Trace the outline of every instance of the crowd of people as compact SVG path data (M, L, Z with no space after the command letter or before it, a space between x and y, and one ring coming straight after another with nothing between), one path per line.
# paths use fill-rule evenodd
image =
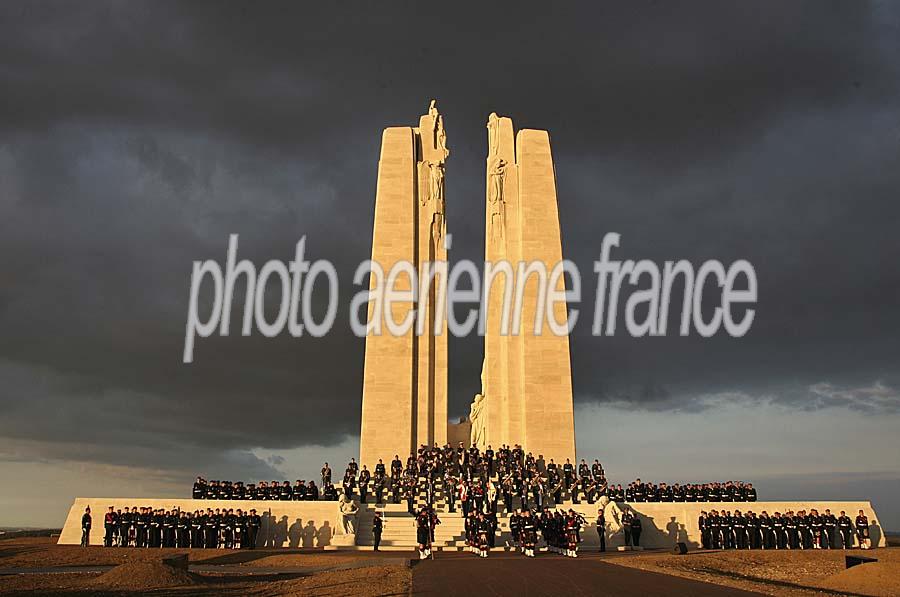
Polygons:
M197 479L191 492L194 499L237 500L338 500L339 494L366 503L370 500L377 504L406 502L408 512L415 516L420 557L430 556L435 526L440 523L434 506L441 501L449 513L460 512L465 519L466 548L484 558L496 541L499 511L509 514L511 542L526 556L533 557L539 532L550 551L575 557L585 519L579 512L556 509L568 499L574 504L593 504L604 497L617 502L754 502L758 498L752 484L732 481L696 484L642 482L639 478L625 486L608 484L602 464L596 459L590 464L583 458L577 465L568 459L561 463L525 452L520 445L503 445L496 451L490 445L483 449L460 445L422 446L403 461L397 454L389 464L379 460L371 470L351 459L337 485L331 466L326 462L320 471L321 492L314 480L278 481L251 483ZM629 544L638 545L641 520L626 511L623 521ZM376 517L373 527L375 549L379 547L383 519Z
M466 548L479 557L486 557L496 542L499 512L509 514L510 543L526 557L534 557L539 534L549 551L575 557L585 523L582 513L557 508L567 500L592 504L604 498L617 503L666 502L757 502L757 494L752 484L732 481L692 484L642 482L640 478L626 485L609 484L600 461L572 463L568 458L563 464L524 451L520 445L480 448L460 446L422 446L403 462L398 455L387 465L380 459L371 471L351 458L338 485L334 484L332 469L326 462L320 472L321 491L314 480L278 481L251 483L196 479L191 496L198 500L264 500L297 501L359 498L362 503L372 500L377 504L407 502L407 509L415 518L420 558L430 557L435 527L440 523L435 506L440 502L450 514L459 511L464 518ZM863 547L869 539L868 521L862 510L853 522L842 510L839 515L814 510L768 514L736 509L703 511L698 521L703 549L824 549L853 547L854 536ZM255 509L210 508L187 511L134 507L116 511L112 506L104 515L105 546L253 549L262 523ZM640 545L641 518L625 505L620 518L627 545ZM91 524L90 508L86 509L82 522L83 544L87 545ZM376 550L379 546L383 522L379 513L372 524ZM606 528L602 506L598 512L597 529ZM604 533L600 531L601 550L605 547Z
M758 498L752 484L732 481L700 484L672 484L635 481L625 486L608 484L603 467L596 458L590 465L583 458L577 466L567 459L563 464L524 452L521 446L502 446L496 452L490 445L482 451L476 446L465 448L461 442L458 447L422 446L404 462L397 454L388 466L380 459L371 471L351 458L340 481L340 491L333 481L333 471L327 462L321 469L321 493L314 480L276 481L245 484L239 481L207 481L199 476L192 491L193 499L240 500L338 500L339 493L359 498L362 503L372 500L376 503L408 501L410 514L414 514L417 496L430 505L442 496L452 513L460 506L465 517L472 508L487 513L486 503L496 512L497 501L501 499L507 512L512 513L515 501L523 509L542 509L546 506L560 504L566 496L576 505L584 501L593 504L603 496L618 502L754 502Z
M739 510L702 512L698 520L701 536L701 545L705 549L848 549L853 547L854 533L861 547L870 547L868 519L861 509L854 522L843 510L837 516L827 509L821 514L815 509L781 513L775 511L771 516L764 510L758 515L751 511L743 513Z
M139 507L116 509L110 506L104 517L104 545L108 547L171 548L196 548L251 549L255 547L262 520L254 508L245 512L241 509L200 509L189 512L174 507L170 510ZM87 507L82 518L82 546L88 546L92 522L91 510Z

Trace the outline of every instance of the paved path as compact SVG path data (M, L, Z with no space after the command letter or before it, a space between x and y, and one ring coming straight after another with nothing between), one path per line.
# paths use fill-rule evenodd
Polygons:
M488 559L478 558L468 553L437 555L437 560L416 562L413 568L412 595L423 596L435 595L467 597L477 593L482 595L551 596L581 597L633 595L664 595L674 597L705 597L753 596L760 594L677 577L618 566L605 562L598 555L586 554L576 559L567 558L553 554L542 554L532 559L513 553L492 553Z

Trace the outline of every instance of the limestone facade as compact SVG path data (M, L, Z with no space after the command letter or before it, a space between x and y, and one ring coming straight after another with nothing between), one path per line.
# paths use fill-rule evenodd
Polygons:
M548 273L562 258L562 252L554 169L548 132L525 129L515 133L511 119L491 114L488 121L488 152L486 168L485 258L488 263L510 262L514 275L499 273L494 277L485 276L484 285L491 284L488 298L481 395L476 396L472 409L472 439L479 447L521 444L525 450L559 462L575 458L575 439L570 357L568 336L553 334L546 317L535 334L535 318L539 308L538 273L523 275L523 306L519 317L504 304L515 305L519 263L543 262ZM551 306L557 323L566 323L568 309L564 301ZM560 276L555 287L565 291L565 280Z
M403 459L421 443L444 445L447 440L447 348L446 317L441 317L444 328L440 334L433 333L436 310L446 303L440 293L441 282L438 275L418 304L414 301L392 303L392 318L399 324L414 310L417 324L398 337L384 328L380 334L371 332L366 336L359 461L372 467L381 458L387 465L396 454ZM390 127L383 132L377 180L372 258L387 274L397 262L407 262L413 265L420 279L425 278L424 264L446 262L444 179L445 165L448 154L443 118L433 100L427 114L420 117L418 127ZM414 280L402 273L390 286L397 291L413 290ZM425 334L416 334L419 316L423 319ZM372 320L375 303L370 302L368 317ZM373 276L370 286L374 290L377 282Z

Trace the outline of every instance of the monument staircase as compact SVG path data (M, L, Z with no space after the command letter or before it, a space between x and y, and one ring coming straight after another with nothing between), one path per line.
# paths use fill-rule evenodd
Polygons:
M372 549L374 544L372 525L376 510L382 513L383 525L382 538L379 549L386 551L395 550L408 551L417 548L415 515L409 513L407 502L404 498L397 504L392 503L390 495L386 493L384 504L360 504L359 514L357 519L356 546L360 549ZM450 512L449 505L446 501L442 478L435 482L434 497L434 509L441 523L435 529L435 535L432 547L434 551L461 551L465 549L465 522L460 504L456 502L455 512ZM514 549L509 526L509 516L501 499L498 504L497 527L494 551L508 551ZM590 523L593 507L583 502L574 505L570 495L564 491L562 503L556 507L568 510L570 507L582 513ZM426 479L420 476L418 485L420 489L415 498L415 511L428 503L425 489ZM516 508L521 506L519 498L514 496L512 505ZM496 474L492 480L497 484Z

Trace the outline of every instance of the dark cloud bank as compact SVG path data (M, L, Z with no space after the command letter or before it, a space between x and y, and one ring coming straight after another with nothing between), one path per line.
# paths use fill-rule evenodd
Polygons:
M369 252L380 131L385 125L412 124L433 96L439 98L449 134L447 203L454 258L480 259L483 249L484 122L490 110L511 116L519 127L550 128L554 148L565 254L589 273L605 231L622 233L622 258L750 260L757 269L760 296L755 325L745 339L591 337L589 322L581 322L572 341L576 402L613 402L635 408L703 410L709 395L759 396L801 408L840 406L895 413L898 407L898 305L900 89L898 12L893 5L861 2L569 4L511 11L484 5L475 11L411 4L360 3L332 13L308 4L130 3L91 4L11 2L0 8L0 376L0 437L33 442L35 457L192 469L229 450L232 470L268 476L279 463L261 461L246 450L335 443L358 432L363 346L346 325L353 269ZM224 257L229 233L240 233L240 255L256 261L290 258L299 236L307 235L307 255L334 260L342 277L337 331L321 339L199 339L192 366L180 363L192 260ZM481 340L451 339L451 411L463 414L479 382ZM593 282L585 278L585 312L593 302ZM186 450L195 450L195 462L177 463Z

